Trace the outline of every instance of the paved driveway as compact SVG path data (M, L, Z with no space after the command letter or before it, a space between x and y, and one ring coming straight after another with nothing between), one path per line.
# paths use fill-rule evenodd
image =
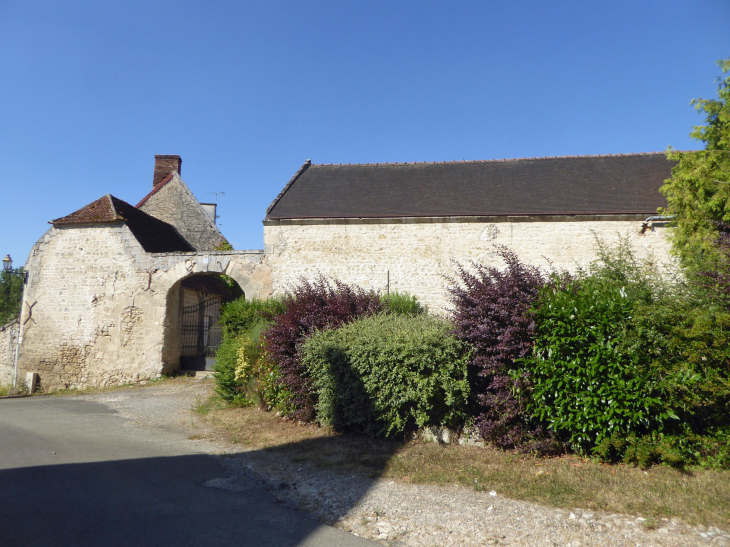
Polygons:
M225 481L226 473L221 462L223 457L202 453L180 433L156 428L133 427L111 407L102 403L68 398L35 397L15 399L0 399L0 546L228 546L326 546L363 547L377 544L315 522L303 513L278 504L275 498L259 485L255 476L236 491L212 487Z

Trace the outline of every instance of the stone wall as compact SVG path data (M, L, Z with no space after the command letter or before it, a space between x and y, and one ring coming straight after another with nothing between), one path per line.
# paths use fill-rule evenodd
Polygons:
M175 173L172 179L146 200L139 208L143 211L157 218L174 226L187 241L198 251L212 251L225 239L179 175Z
M249 297L266 297L270 292L270 272L261 263L261 252L232 252L199 255L195 253L146 253L126 226L121 223L116 225L52 228L34 246L26 266L29 275L23 298L20 335L19 374L23 378L26 372L38 372L43 389L50 390L67 387L101 386L145 380L173 370L179 366L181 280L195 274L210 275L224 273L235 278Z
M448 305L447 276L455 275L454 260L466 265L472 262L501 265L494 255L494 244L506 245L515 251L522 260L543 268L549 268L546 258L552 261L554 267L572 270L591 261L595 256L596 236L605 242L616 242L619 235L627 236L641 257L651 252L660 261L669 261L666 228L658 227L641 232L642 217L616 216L577 217L561 216L552 218L540 217L496 217L480 221L472 219L359 219L264 221L264 238L266 261L272 272L272 287L275 294L284 292L301 277L311 279L320 272L369 289L385 291L389 275L391 291L405 291L417 295L433 312L442 313Z
M17 339L19 328L19 321L16 319L4 325L0 326L0 386L7 386L12 384L12 380L14 369L14 361L17 345Z

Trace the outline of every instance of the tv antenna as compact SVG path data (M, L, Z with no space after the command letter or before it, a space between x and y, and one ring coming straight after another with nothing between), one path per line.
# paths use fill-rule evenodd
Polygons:
M214 195L215 197L215 203L217 206L217 196L220 195L225 195L225 192L205 192L204 194L210 195Z

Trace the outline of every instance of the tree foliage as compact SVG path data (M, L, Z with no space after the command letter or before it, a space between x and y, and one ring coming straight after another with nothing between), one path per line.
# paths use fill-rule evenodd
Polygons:
M23 268L0 271L0 326L20 316L22 295L25 275Z
M730 223L730 75L719 79L718 97L714 99L694 99L692 103L697 111L706 115L705 125L696 126L689 136L706 144L704 150L685 152L668 149L668 158L679 163L672 169L672 177L666 180L661 190L667 196L668 207L660 212L676 215L676 226L672 233L674 249L684 265L693 268L715 259L714 244L719 231L718 222ZM718 62L723 74L730 72L730 58Z

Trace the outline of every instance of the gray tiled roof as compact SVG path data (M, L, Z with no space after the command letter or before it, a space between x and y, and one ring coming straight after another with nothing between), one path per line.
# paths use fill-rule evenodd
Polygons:
M639 214L651 214L667 203L659 190L664 180L670 177L673 163L667 160L664 153L618 155L562 157L480 161L390 164L316 165L305 163L268 209L266 220L314 218L374 218L440 216Z

